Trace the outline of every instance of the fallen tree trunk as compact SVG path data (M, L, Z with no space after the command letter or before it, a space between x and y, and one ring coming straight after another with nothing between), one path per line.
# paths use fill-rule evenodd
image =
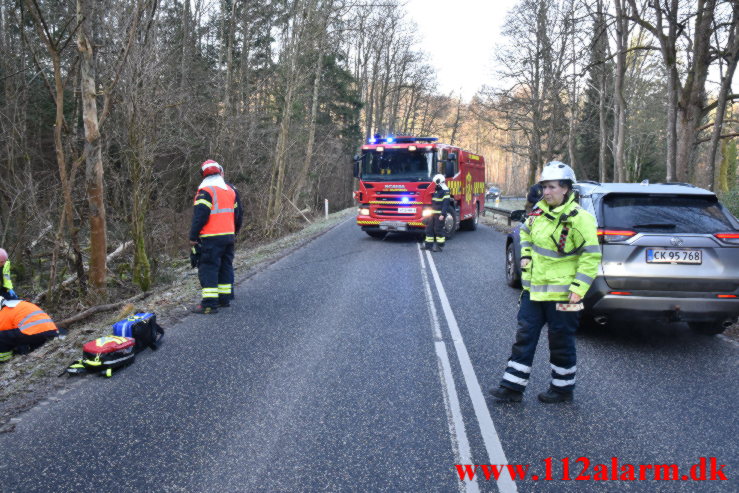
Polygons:
M144 292L122 301L115 303L95 306L66 319L55 323L59 327L68 328L73 323L75 323L85 319L97 313L111 310L119 308L126 304L135 302L145 298L151 293L148 292Z

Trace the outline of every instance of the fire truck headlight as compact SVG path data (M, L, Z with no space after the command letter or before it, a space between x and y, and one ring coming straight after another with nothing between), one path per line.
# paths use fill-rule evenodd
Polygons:
M422 217L429 217L433 214L433 210L431 208L427 208L422 211Z
M359 212L358 210L359 215L363 215L366 216L370 214L370 212L369 208L359 208Z

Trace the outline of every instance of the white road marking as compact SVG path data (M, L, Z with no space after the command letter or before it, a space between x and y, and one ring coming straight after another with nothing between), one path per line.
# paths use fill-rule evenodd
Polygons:
M456 458L458 464L472 464L472 456L457 392L445 343L443 342L437 313L424 264L422 253L419 248L419 259L421 264L422 276L427 305L432 323L434 335L434 343L439 365L439 375L442 387L449 430ZM464 481L464 489L459 490L470 493L480 492L476 477L472 480Z
M491 417L467 350L465 345L455 317L452 310L431 254L427 251L427 261L432 273L444 314L450 331L469 396L470 396L481 433L488 455L491 464L509 464ZM501 474L496 482L500 492L507 493L517 492L516 482L507 474Z

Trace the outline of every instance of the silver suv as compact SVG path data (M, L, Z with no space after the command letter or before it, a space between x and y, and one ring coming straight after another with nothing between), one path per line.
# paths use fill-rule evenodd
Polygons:
M584 323L593 322L604 326L610 321L626 319L684 321L694 330L708 334L718 334L734 323L739 315L739 221L719 203L714 193L688 184L646 184L579 182L574 186L581 206L596 217L603 256L597 277L585 298ZM520 245L518 227L508 237L506 244L506 276L509 286L520 287ZM524 211L515 211L513 217L522 221Z

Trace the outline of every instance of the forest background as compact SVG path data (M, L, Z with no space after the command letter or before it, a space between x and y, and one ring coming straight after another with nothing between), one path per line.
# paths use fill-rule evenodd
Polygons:
M736 215L739 210L736 139L739 131L732 81L739 56L739 2L727 0L523 0L508 14L500 47L469 46L482 54L491 52L501 70L469 100L439 91L434 69L402 2L391 0L0 0L0 244L9 252L19 293L54 309L72 297L88 305L131 296L169 280L172 265L186 261L188 228L200 162L215 158L242 195L247 219L240 241L247 247L291 232L322 211L327 199L333 212L353 205L352 156L365 138L376 133L433 136L483 154L487 161L486 180L510 194L523 194L545 162L556 158L572 164L580 180L689 182L716 191ZM464 36L464 28L450 28L448 36ZM458 66L457 71L476 71L475 66Z

